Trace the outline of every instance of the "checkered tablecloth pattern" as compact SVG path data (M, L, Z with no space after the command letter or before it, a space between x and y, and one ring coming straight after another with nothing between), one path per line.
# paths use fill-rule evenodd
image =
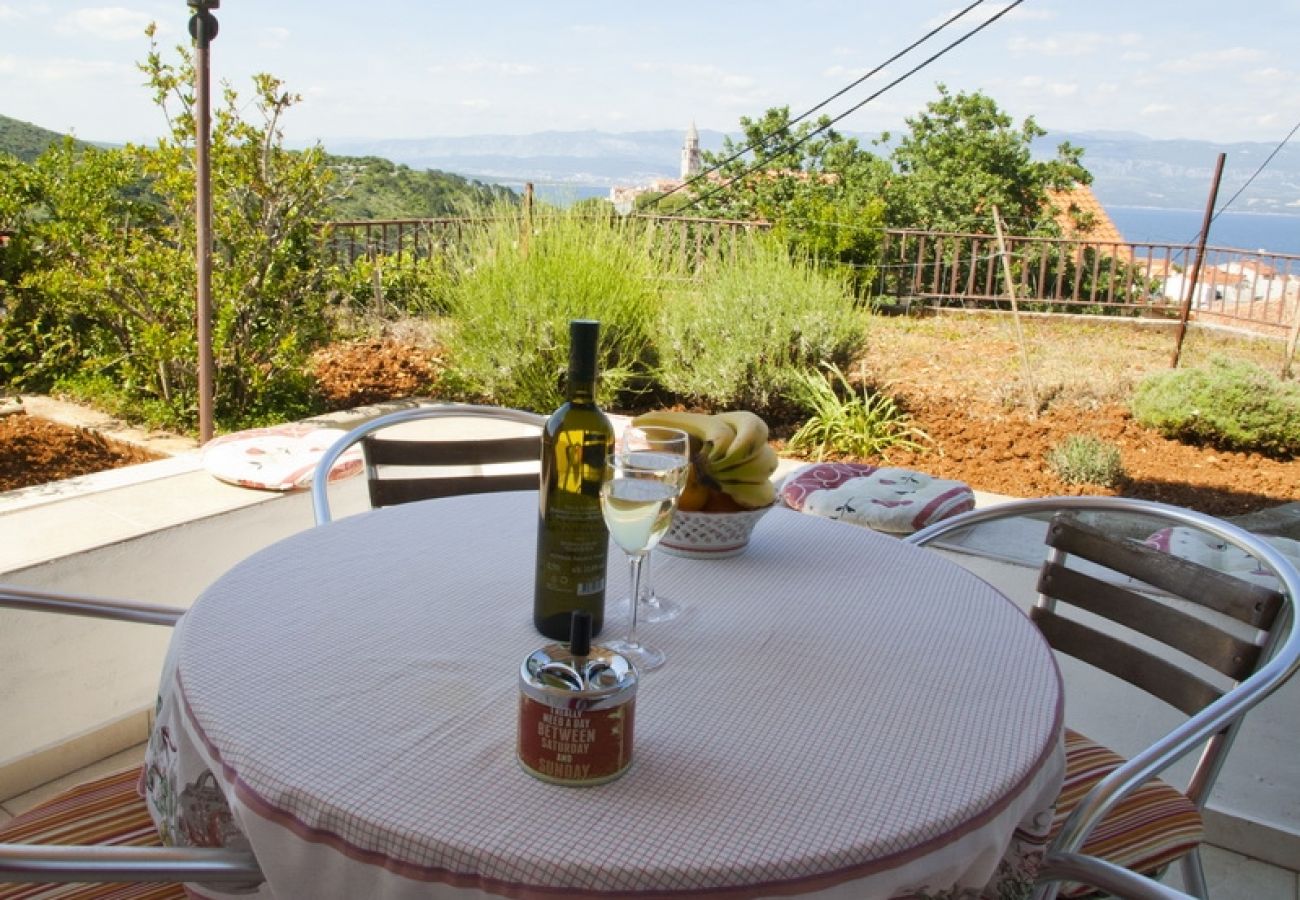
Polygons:
M667 666L641 678L634 765L622 779L596 788L566 788L534 780L514 759L518 666L543 641L531 627L535 493L467 497L389 508L301 533L256 554L215 583L189 613L175 638L159 721L177 749L164 751L177 791L210 768L223 788L232 823L251 844L268 877L263 896L382 897L770 896L797 893L828 897L914 896L1016 876L1003 856L1016 830L1040 830L1061 779L1061 689L1052 653L1023 614L989 585L928 551L873 533L777 508L763 520L744 554L727 560L654 559L656 589L690 607L680 619L644 628L643 636L668 652ZM611 550L608 635L620 634L626 622L615 600L628 590L622 553Z

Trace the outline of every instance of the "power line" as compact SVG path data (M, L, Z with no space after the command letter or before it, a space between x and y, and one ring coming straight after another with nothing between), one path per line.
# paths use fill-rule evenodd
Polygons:
M788 146L770 156L778 156L790 152L842 119L853 113L940 58L1022 4L1025 0L1014 0L1010 4L981 24L909 70L860 102ZM766 165L766 160L761 160L711 191L697 197L684 208L689 209L724 190Z
M1217 220L1221 214L1227 210L1262 172L1300 129L1300 122L1297 123L1284 138L1283 138L1241 187L1224 203L1213 214L1210 219L1210 224ZM1198 232L1183 243L1189 246L1196 242L1200 236ZM1177 254L1175 258L1182 257L1186 251Z
M909 53L976 7L980 6L986 0L976 0L918 39L851 83L804 112L781 127L763 135L757 140L743 147L725 159L654 199L650 205L656 205L665 198L699 181L748 152L757 148L765 146L772 138L788 131L790 127L797 124L878 73L892 63Z
M1211 220L1217 219L1218 215L1225 211L1250 185L1256 178L1271 162L1274 158L1300 129L1300 122L1298 122L1260 165L1256 170L1228 201L1224 203L1214 215Z

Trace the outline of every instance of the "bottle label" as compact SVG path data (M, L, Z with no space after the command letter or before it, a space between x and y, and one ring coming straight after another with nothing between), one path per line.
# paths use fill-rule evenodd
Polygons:
M584 496L558 494L552 498L546 513L546 527L544 531L545 550L542 560L542 581L547 590L586 596L603 593L605 586L608 537L598 503Z

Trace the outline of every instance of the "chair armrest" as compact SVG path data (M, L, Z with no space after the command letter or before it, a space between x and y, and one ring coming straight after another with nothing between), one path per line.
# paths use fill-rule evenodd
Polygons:
M265 880L252 853L216 848L176 847L108 847L0 844L0 882L40 883L115 882L192 882L257 884Z
M1077 854L1050 854L1039 868L1033 900L1045 900L1055 896L1058 881L1069 881L1093 887L1130 900L1197 900L1194 896L1101 859Z
M124 600L43 591L11 585L0 585L0 608L57 613L157 625L174 626L186 610L182 608Z

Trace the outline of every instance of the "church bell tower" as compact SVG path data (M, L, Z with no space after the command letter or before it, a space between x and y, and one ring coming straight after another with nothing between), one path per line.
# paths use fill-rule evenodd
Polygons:
M681 154L681 180L685 181L698 175L702 169L700 156L699 137L694 121L687 132Z

